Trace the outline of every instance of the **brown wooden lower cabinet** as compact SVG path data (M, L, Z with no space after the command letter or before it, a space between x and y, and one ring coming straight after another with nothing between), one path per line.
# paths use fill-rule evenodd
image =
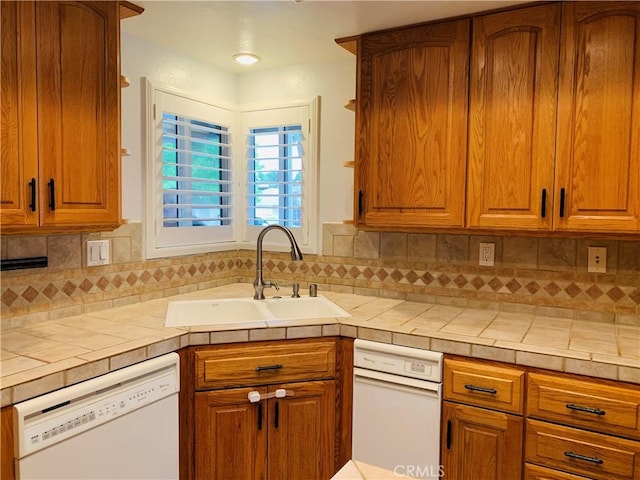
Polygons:
M522 472L523 418L519 416L445 401L443 407L442 461L444 476L447 480L493 480L520 479Z
M543 467L537 465L525 464L524 480L585 480L585 477L575 475Z
M529 419L526 426L526 462L544 465L556 469L595 479L610 480L640 480L640 442L632 440L582 430Z
M329 479L334 473L335 405L335 380L290 383L252 388L248 387L202 392L196 393L195 418L195 478L200 479L218 479L222 480L243 479ZM254 391L263 395L273 393L277 389L284 389L288 395L283 398L272 398L255 403L249 403L248 393Z
M0 478L3 480L12 480L15 478L14 467L14 448L13 425L13 407L7 406L9 407L3 407L0 411L0 422L1 426L0 447L1 454L0 459Z

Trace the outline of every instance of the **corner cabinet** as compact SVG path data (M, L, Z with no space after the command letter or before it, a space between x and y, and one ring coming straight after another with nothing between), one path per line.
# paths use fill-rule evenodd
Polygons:
M393 227L413 228L435 226L463 227L464 216L469 38L469 19L452 22L399 29L381 33L363 35L359 41L356 130L355 190L357 199L356 226L376 228Z
M81 231L115 229L120 223L120 105L119 36L120 6L118 2L101 1L89 2L63 1L41 2L14 2L2 1L1 5L2 33L2 155L0 165L2 176L0 218L3 234L53 233L72 230Z
M640 34L640 2L563 2L561 36L555 193L554 229L566 231L615 232L640 232Z
M344 417L342 407L348 387L344 384L349 372L341 372L341 339L322 338L200 347L190 349L181 392L181 478L208 479L329 479L350 453L340 447L351 439L343 433L350 429L350 418ZM193 396L193 410L186 409L189 394Z

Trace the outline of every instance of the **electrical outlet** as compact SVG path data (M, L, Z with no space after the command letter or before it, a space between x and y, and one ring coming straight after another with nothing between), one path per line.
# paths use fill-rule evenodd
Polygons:
M495 260L495 243L480 243L479 260L479 266L494 266Z
M109 240L101 240L97 241L87 241L87 246L86 250L87 254L87 266L106 265L110 263L110 257Z
M588 272L597 273L606 273L606 269L607 251L606 247L594 247L590 246L588 249Z

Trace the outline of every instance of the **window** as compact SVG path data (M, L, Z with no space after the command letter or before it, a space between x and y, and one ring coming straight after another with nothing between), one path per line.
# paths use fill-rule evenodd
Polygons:
M230 167L228 128L169 113L162 112L162 177L163 199L163 227L186 227L230 225L231 172Z
M278 224L289 227L303 251L315 251L317 243L317 204L316 200L317 164L316 157L317 99L307 103L275 108L243 111L241 123L246 146L245 165L246 171L245 198L246 204L246 216L243 227L243 241L253 242L262 228L267 225ZM289 244L284 236L273 235L265 238L271 248L289 251Z
M186 97L149 84L147 90L149 131L147 160L146 257L151 258L208 251L227 247L235 241L234 226L234 199L235 191L232 134L235 112Z
M250 129L249 136L248 195L248 219L249 225L262 226L274 224L300 228L302 224L302 125Z
M279 107L241 110L236 107L223 107L191 98L170 88L146 81L146 138L144 243L146 259L241 248L253 248L259 232L267 225L277 224L289 227L303 252L316 253L317 242L317 99ZM290 251L286 236L274 234L265 238L264 247L273 250Z

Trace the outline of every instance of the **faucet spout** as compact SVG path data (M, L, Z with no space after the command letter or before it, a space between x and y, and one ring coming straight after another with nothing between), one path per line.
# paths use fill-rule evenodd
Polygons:
M263 278L263 241L264 237L268 231L275 229L283 231L286 235L291 245L291 259L295 261L302 260L303 256L301 251L291 231L286 227L279 225L269 225L262 230L258 236L256 248L257 255L256 262L256 277L253 284L255 293L254 295L254 299L259 300L265 299L264 292L264 288L274 287L278 288L277 283L268 281L266 283Z

